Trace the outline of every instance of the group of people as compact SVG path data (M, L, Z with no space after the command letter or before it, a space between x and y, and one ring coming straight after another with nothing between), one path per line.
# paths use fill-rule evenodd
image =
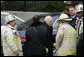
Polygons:
M76 8L72 7L69 8L70 15L69 15L62 13L59 18L57 22L59 23L58 28L57 34L56 37L56 43L53 45L56 46L56 54L54 55L59 56L77 56L75 55L79 56L83 56L83 5L82 4L78 4L80 5L76 6Z
M38 16L34 16L33 18L33 22L28 28L26 31L26 38L27 38L25 43L24 46L23 50L24 54L24 56L38 56L36 55L40 56L53 55L52 48L52 17L50 16L45 17L45 22L43 23L39 21L40 17ZM49 51L49 52L47 55L46 52L47 52ZM49 49L49 50L48 51L48 49Z
M55 56L81 56L83 55L83 49L82 51L83 45L83 5L81 4L79 4L76 8L72 7L69 8L70 15L68 16L67 14L63 13L62 12L57 21L58 24L57 29L57 33L55 39L56 40L54 44L53 41L52 35L53 29L52 25L53 19L51 16L46 16L43 23L40 21L38 20L40 20L40 16L34 16L33 18L33 22L26 30L25 37L26 35L26 42L25 42L23 47L22 48L21 41L20 37L15 27L15 17L11 14L7 15L5 19L6 23L5 27L4 28L6 29L1 29L1 34L2 48L3 50L2 51L4 56L53 56L53 47L57 49L56 50Z

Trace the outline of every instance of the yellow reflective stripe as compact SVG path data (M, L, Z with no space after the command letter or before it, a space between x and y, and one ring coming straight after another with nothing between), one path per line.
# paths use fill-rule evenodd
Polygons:
M3 55L6 56L10 56L8 55Z
M10 41L14 39L13 36L11 36L7 39Z
M83 33L83 30L81 30L80 29L79 34Z
M48 53L48 48L46 48L46 53Z
M22 41L21 40L19 36L18 38L18 42Z
M59 36L58 34L56 37L56 41L59 37Z
M20 51L19 56L23 56L23 53L21 52Z
M76 31L72 29L68 29L68 31L67 29L68 33L75 33Z
M14 40L14 43L20 42L21 41L20 38L16 38L16 39L12 36L8 38L9 42L11 42L11 40Z
M19 41L16 39L14 39L14 42L17 43Z
M73 36L63 36L66 37L75 37Z
M56 49L57 49L61 46L58 45L56 45Z
M76 37L72 36L64 36L64 39L62 40L72 40L70 39L74 40L77 40Z
M56 55L58 56L62 56L71 55L75 55L76 57L76 51L65 51L67 52L63 52Z
M74 40L78 40L75 38L65 38L62 40L72 40L70 39Z
M17 42L20 42L21 41L19 37L15 39L13 38L15 37L11 36L8 38L9 42L12 40L14 40L15 44Z
M76 52L76 48L70 48L70 50L72 50Z
M13 51L17 50L17 48L18 47L14 46L11 48Z
M20 38L15 38L17 39L14 39L15 44L16 42L20 42L21 41Z
M3 55L6 56L11 56L9 55ZM15 55L10 55L13 56L17 56Z
M3 40L3 44L7 44L7 40Z

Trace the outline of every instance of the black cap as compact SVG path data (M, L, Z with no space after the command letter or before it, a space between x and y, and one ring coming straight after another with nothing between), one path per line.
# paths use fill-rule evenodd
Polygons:
M40 16L36 15L33 17L33 22L39 22Z

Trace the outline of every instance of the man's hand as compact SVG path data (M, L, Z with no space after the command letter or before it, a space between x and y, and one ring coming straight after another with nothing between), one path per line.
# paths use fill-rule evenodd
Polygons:
M53 46L56 47L56 43L54 43Z

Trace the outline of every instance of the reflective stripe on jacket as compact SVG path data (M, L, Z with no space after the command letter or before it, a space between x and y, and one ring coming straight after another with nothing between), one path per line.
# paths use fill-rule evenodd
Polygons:
M58 29L56 39L56 50L57 48L56 56L63 56L72 55L76 55L76 44L77 38L77 34L74 28L70 26L70 25L66 23L62 23Z
M2 37L2 41L3 51L4 56L16 56L13 52L17 51L18 50L22 50L22 48L21 41L16 29L10 26L11 25L6 25L4 30L2 30L2 35L1 33ZM20 56L22 53L23 52L20 52Z

